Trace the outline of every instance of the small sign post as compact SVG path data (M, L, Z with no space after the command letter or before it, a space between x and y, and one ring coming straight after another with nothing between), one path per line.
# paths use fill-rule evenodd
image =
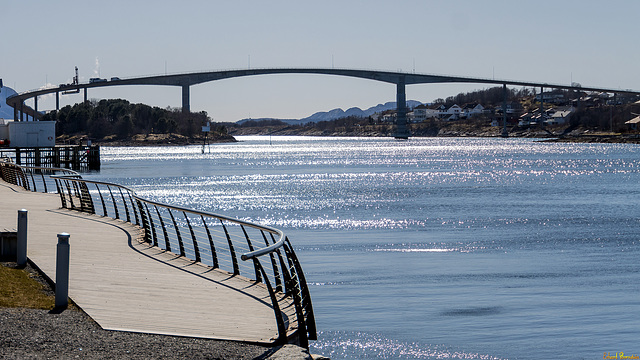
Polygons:
M207 136L210 131L210 122L207 122L207 125L203 126L202 127L202 131L204 134L204 138L203 143L202 152L204 155L205 149L206 144L207 146ZM210 153L210 148L209 151Z

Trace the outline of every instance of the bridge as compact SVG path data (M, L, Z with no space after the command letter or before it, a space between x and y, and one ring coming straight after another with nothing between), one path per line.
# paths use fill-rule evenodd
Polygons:
M23 92L7 98L7 104L14 108L14 120L21 121L25 113L38 118L38 96L56 93L56 110L59 109L59 93L71 92L78 93L82 88L85 102L87 98L87 89L92 88L114 86L139 85L177 86L182 88L182 112L190 112L190 87L199 84L219 80L239 77L278 74L317 74L352 77L396 84L397 119L396 138L406 138L410 135L407 126L406 86L417 84L448 83L474 83L481 84L502 85L504 94L503 109L503 135L507 136L506 125L506 103L507 85L541 88L541 93L546 89L558 89L640 95L640 91L568 85L481 78L382 71L353 69L303 68L268 68L264 69L246 69L198 72L177 74L124 78L113 78L109 81L105 80L95 82L71 84L63 84L57 87ZM25 100L34 98L34 108L25 106Z

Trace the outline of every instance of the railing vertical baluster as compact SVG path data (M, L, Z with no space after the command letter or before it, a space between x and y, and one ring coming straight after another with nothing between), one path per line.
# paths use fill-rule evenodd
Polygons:
M229 248L234 270L234 275L238 275L240 274L238 262L233 244L229 233L222 219L220 219L220 222L223 227L228 243Z
M142 216L142 212L141 205L135 206L134 203L131 192L129 191L127 191L132 208L134 215L136 225L140 225L140 222L138 216L138 211L136 210L139 210L140 214L140 216Z
M265 279L265 284L267 287L271 300L273 307L277 325L278 331L278 339L275 345L281 345L287 343L287 338L286 329L284 321L282 312L280 310L279 304L276 295L265 271L263 267L259 263L261 273Z
M101 215L106 217L108 215L105 202L101 191L100 190L97 183L95 184L94 184L97 190L100 197L101 202L103 210L103 215Z
M79 188L79 184L75 181L71 181L71 182L73 186L74 194L78 199L78 200L80 203L80 211L84 212L84 202L81 195Z
M130 218L129 210L121 188L119 187L118 187L125 210L126 216L126 221L130 223L131 223Z
M93 201L87 185L86 182L80 182L79 185L81 192L81 202L86 203L88 212L92 214L95 214L95 209Z
M152 244L157 247L157 243L153 244L153 238L152 238L150 224L148 220L147 215L142 209L142 205L137 199L137 204L140 208L141 210L141 214L142 222L144 230L144 241L148 243ZM134 212L135 214L135 210L134 208ZM136 218L137 220L137 215Z
M197 262L201 262L200 252L198 246L196 237L188 217L184 211L183 210L183 214L187 223L189 229L191 234L195 256L195 261Z
M55 181L57 190L59 195L61 199L61 203L63 208L67 208L66 199L64 191L62 188L62 184L58 182L62 180L55 179Z
M30 176L33 183L33 191L36 192L37 192L37 188L35 180L33 175L33 171L29 171Z
M282 291L282 282L275 257L274 256L272 251L269 255L272 265L275 280L276 284L276 291ZM269 246L269 243L264 231L260 230L263 237L264 241L267 246Z
M165 242L165 249L170 252L171 252L171 247L169 239L167 230L162 217L160 214L158 209L156 205L154 205L156 212L161 224L163 232L163 234Z
M20 169L20 176L23 188L30 191L30 186L26 176L22 168L18 168Z
M283 248L288 259L292 262L295 269L299 284L302 298L302 305L306 315L306 322L310 340L317 340L317 330L315 324L315 318L311 301L311 297L304 273L296 254L291 245L289 240L286 236Z
M146 202L142 203L141 201L137 200L135 201L137 201L139 206L140 206L140 213L142 218L143 211L146 215L150 224L151 229L152 233L153 245L157 247L159 246L157 237L156 230L152 217L151 213L150 213L147 205ZM142 208L141 209L142 204L144 204L144 212Z
M46 181L44 177L44 175L42 171L40 173L42 180L44 188L44 192L47 193L48 193L48 191Z
M219 262L218 264L217 254L212 236L207 224L203 216L204 215L201 215L201 219L205 228L208 237L212 258L213 268L219 268Z
M119 215L118 208L116 203L115 198L113 195L113 193L110 186L108 184L107 187L109 191L111 196L114 209L115 213L115 219L119 219Z
M180 256L186 256L182 239L179 228L173 215L170 208L168 208L168 211L172 220L176 234L178 241L180 253Z
M69 200L71 208L71 209L75 209L75 207L73 201L73 194L71 193L71 189L69 184L69 180L65 180L65 184L69 195Z
M254 258L253 257L254 268L257 282L262 282L260 270L259 271L258 259ZM254 251L254 248L251 241L249 236L244 226L245 225L241 225L241 228L246 238L249 249L250 252Z
M283 268L283 273L285 274L286 282L288 283L287 287L291 293L287 294L292 296L295 308L298 327L298 339L300 347L308 348L308 336L306 322L302 308L302 301L301 294L299 291L300 283L296 273L296 269L294 268L290 258L285 250L285 255L289 263L289 267L291 271L287 270L286 264L282 264ZM283 261L281 256L280 259Z
M80 194L78 186L78 183L74 181L71 181L72 185L73 185L74 195L79 198L80 198Z

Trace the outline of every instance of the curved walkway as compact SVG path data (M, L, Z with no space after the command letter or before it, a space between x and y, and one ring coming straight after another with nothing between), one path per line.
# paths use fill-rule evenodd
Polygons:
M0 180L0 229L15 229L17 225L17 210L24 208L28 210L28 256L50 279L55 279L56 234L66 232L70 234L70 264L69 297L104 329L260 343L270 343L277 338L277 328L267 289L247 279L201 265L141 242L142 229L118 220L61 209L59 195L29 192Z

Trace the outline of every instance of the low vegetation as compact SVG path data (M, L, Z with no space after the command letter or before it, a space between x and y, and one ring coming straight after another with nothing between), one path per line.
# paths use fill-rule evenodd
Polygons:
M14 263L3 263L0 266L0 307L18 307L49 310L54 309L55 301L54 296L50 295L45 292L45 286L34 278L32 274L24 269L17 268Z

